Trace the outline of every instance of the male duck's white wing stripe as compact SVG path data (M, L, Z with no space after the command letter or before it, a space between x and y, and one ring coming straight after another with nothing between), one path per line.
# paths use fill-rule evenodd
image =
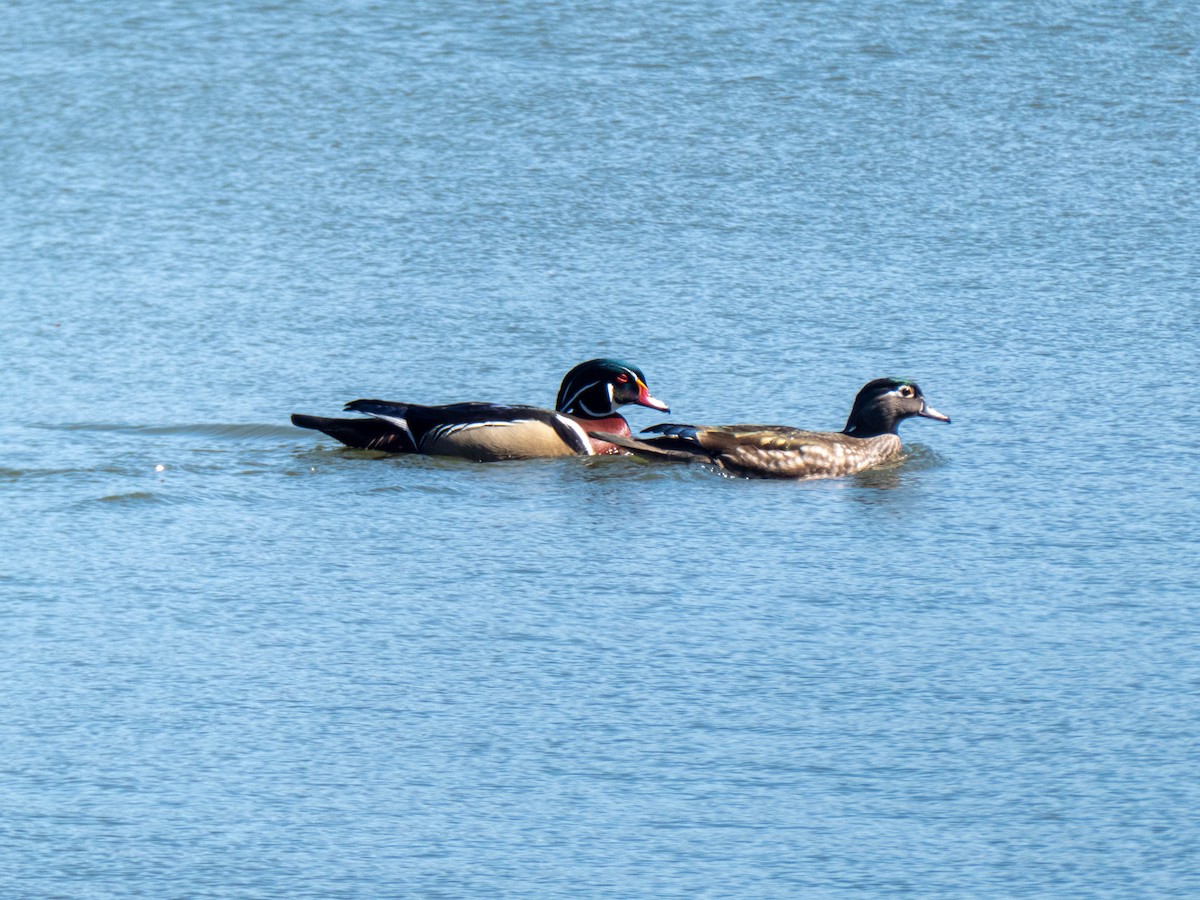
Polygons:
M416 441L407 421L404 417L394 416L378 413L368 413L373 417L390 423L396 426L405 432L413 446L416 446Z
M559 413L555 413L555 419L564 426L577 437L578 443L575 449L583 455L596 455L591 440L582 426L573 419L568 416Z
M423 443L436 441L454 434L481 428L503 428L523 425L538 421L530 418L502 421L489 421L454 423L449 423L433 427L426 433Z

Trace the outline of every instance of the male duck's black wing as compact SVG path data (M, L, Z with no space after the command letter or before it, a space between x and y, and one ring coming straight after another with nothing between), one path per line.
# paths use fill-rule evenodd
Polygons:
M591 444L581 427L569 417L554 411L534 407L472 402L435 406L425 406L378 400L357 400L347 405L347 409L366 413L405 431L416 451L424 454L458 456L482 461L537 458L591 454Z

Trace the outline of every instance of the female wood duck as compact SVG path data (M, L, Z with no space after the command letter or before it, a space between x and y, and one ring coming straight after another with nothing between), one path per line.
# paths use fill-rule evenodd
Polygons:
M896 430L901 421L914 415L949 423L951 419L928 406L919 387L913 382L883 377L867 383L858 393L843 432L804 431L786 426L756 425L707 426L660 424L643 431L662 436L639 441L618 435L593 434L593 439L604 440L644 454L712 463L739 474L787 478L821 478L847 475L888 462L900 455L902 446Z
M588 429L631 438L628 422L617 410L623 405L633 403L666 412L669 408L650 394L640 369L615 359L595 359L577 365L564 377L554 409L478 402L431 406L364 398L346 404L345 409L367 414L373 418L343 419L294 414L290 419L296 426L319 430L351 447L389 452L455 456L481 461L622 453L621 449L606 440L589 438Z

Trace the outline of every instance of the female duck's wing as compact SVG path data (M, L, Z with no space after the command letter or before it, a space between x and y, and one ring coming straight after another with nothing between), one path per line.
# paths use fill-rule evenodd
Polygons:
M839 432L814 432L781 425L738 424L725 426L703 426L666 423L646 429L643 434L654 435L621 445L636 452L657 456L689 459L711 462L741 474L783 478L816 478L846 475L880 463L899 452L899 440L892 435L863 440L851 437Z
M868 439L854 438L839 432L817 432L784 428L752 429L739 426L732 429L708 429L697 433L697 442L728 468L749 474L786 478L823 478L844 476L881 463L900 452L900 438L890 434Z

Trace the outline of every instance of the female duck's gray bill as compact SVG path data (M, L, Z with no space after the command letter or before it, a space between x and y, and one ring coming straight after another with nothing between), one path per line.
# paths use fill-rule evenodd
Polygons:
M952 422L949 417L935 410L923 401L922 409L917 415L946 423Z

